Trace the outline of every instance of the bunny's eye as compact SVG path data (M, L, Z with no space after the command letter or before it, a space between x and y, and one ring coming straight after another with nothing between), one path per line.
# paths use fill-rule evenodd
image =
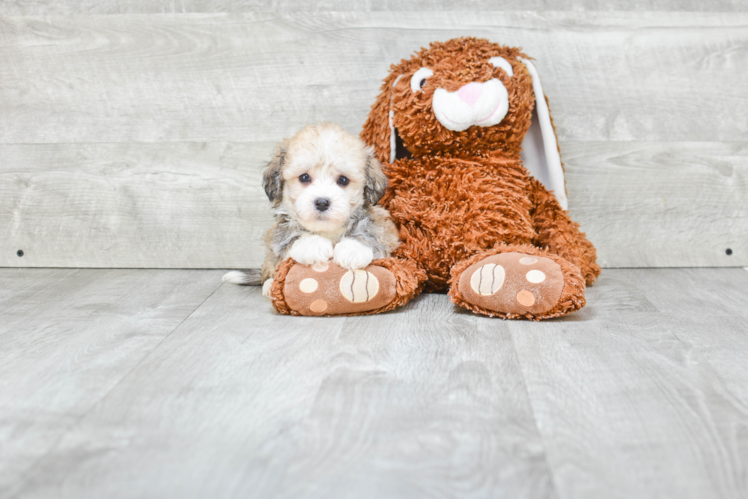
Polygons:
M410 82L411 88L413 92L419 92L424 87L426 83L428 78L433 75L433 71L428 68L424 67L416 71L412 77Z
M513 69L511 65L507 60L502 57L493 57L488 60L494 67L503 69L507 73L509 77L513 77Z

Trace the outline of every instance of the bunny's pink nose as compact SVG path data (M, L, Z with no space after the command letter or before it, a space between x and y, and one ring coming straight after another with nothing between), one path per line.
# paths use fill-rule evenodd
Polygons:
M461 100L468 104L468 105L473 106L481 96L483 91L482 84L476 82L472 82L460 88L457 93Z

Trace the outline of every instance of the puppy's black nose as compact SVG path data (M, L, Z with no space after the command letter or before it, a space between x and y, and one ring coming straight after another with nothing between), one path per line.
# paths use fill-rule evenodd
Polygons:
M323 212L327 210L329 208L330 204L330 200L326 198L319 198L314 201L316 207L318 211Z

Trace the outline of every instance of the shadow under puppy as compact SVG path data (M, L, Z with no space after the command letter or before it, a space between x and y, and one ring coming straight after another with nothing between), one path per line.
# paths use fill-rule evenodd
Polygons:
M263 294L270 299L273 281L279 265L288 258L322 273L328 271L330 260L342 269L342 275L334 278L336 287L345 270L358 270L366 268L373 260L387 258L399 243L397 230L387 210L375 205L383 195L387 185L386 178L372 148L365 145L362 140L332 123L324 123L304 128L291 138L283 140L277 147L264 175L263 187L275 211L275 222L266 236L267 253L261 271L232 271L223 276L223 281L244 285L263 285ZM308 290L312 281L319 287L319 280L306 278L300 288ZM365 273L369 293L372 287L369 281L369 273ZM354 273L351 278L351 290L356 277Z

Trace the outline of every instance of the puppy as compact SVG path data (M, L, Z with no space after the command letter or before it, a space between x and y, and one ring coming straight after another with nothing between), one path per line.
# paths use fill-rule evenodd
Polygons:
M223 276L223 281L244 285L263 285L263 295L268 296L278 264L289 257L301 264L311 266L331 261L347 269L363 269L375 259L386 258L399 245L398 232L387 211L375 205L383 195L387 185L386 178L372 148L367 146L357 137L348 133L334 123L323 123L304 128L293 137L282 141L277 147L264 175L263 187L275 211L275 223L266 235L267 253L261 271L232 271Z

